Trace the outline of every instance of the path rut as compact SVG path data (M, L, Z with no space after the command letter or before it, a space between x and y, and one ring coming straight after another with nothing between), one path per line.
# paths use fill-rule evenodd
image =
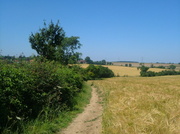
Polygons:
M97 93L96 88L93 87L92 90L92 96L90 100L90 104L87 105L83 112L79 114L67 128L57 134L100 134L102 130L102 124L101 126L102 118L102 104L100 104L101 100Z

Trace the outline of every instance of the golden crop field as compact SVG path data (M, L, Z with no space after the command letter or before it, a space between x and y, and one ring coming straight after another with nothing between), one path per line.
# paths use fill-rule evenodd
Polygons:
M106 134L179 134L180 130L180 76L165 76L161 77L118 77L110 78L102 80L98 80L90 81L99 89L103 90L104 94L105 94L104 99L105 99L103 117L103 133Z
M126 67L122 66L108 65L102 65L106 67L107 67L113 71L116 76L118 75L121 76L139 76L140 74L140 70L137 69L137 67ZM164 69L155 68L151 68L148 70L158 72L164 70ZM85 68L89 65L87 64L81 64L80 66L84 68Z

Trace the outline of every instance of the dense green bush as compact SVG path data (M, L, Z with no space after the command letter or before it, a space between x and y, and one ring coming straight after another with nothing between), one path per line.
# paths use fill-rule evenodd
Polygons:
M143 65L139 67L136 69L140 69L142 73L144 73L148 71L149 69L150 68Z
M27 120L35 118L47 107L52 109L57 108L62 109L64 106L71 109L76 103L74 99L77 94L82 90L83 80L82 75L72 69L68 67L62 66L54 62L38 62L15 64L7 64L0 62L0 131L3 127L11 126L9 125L16 124L13 126L17 126L20 120Z
M160 65L162 66L158 66L155 68L160 68L165 69L165 66Z
M8 127L11 126L11 128L16 129L21 121L28 121L37 118L40 114L41 116L45 115L45 110L48 109L59 111L65 108L72 110L76 104L76 96L81 92L84 80L106 78L115 76L111 69L106 68L108 67L90 65L85 69L78 66L63 66L55 62L51 61L47 61L43 59L39 58L39 60L30 63L25 62L9 64L5 62L0 61L0 133L4 127Z
M89 80L94 79L107 78L114 77L114 74L112 70L111 70L107 67L100 66L96 66L91 64L92 65L90 65L86 68L87 78L87 79L91 79Z
M0 63L0 126L2 127L6 125L12 124L14 121L18 121L19 117L24 118L25 114L30 114L28 113L32 111L30 110L29 110L27 105L24 103L28 103L26 102L25 102L30 91L29 88L33 80L32 81L31 76L29 76L26 70L22 67L21 69L17 68L17 66L9 64L4 64Z
M165 71L158 72L157 71L156 76L160 76L169 75L180 75L180 71L168 70L163 70Z
M171 65L167 68L174 70L176 69L176 66L175 65Z
M156 76L156 73L152 71L142 72L141 70L140 75L143 77L149 77Z
M88 80L88 76L86 71L87 70L83 68L78 65L72 65L74 66L69 66L69 68L70 68L75 72L79 74L80 74L84 81L87 81Z
M83 84L83 78L81 74L75 71L74 70L67 67L63 67L62 69L58 69L57 75L59 76L59 79L61 83L60 88L59 86L61 93L61 102L70 108L74 108L72 107L76 104L76 100L75 102L74 98L80 91L81 93L81 91Z
M137 68L141 70L140 72L140 76L145 77L161 76L168 75L180 75L180 71L170 70L164 70L160 72L158 72L148 71L149 68L144 66L140 66L142 67Z

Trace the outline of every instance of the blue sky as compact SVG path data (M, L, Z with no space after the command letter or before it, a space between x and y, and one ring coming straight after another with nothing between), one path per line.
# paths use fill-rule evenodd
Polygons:
M60 25L66 33L66 36L80 36L80 43L84 45L78 51L83 54L82 59L89 55L92 60L100 60L104 59L108 61L121 61L166 62L180 63L180 0L0 0L0 50L2 55L12 55L19 56L22 52L27 56L37 53L32 49L28 39L31 33L38 32L38 29L43 27L44 19L48 24L51 20L55 23L60 19Z

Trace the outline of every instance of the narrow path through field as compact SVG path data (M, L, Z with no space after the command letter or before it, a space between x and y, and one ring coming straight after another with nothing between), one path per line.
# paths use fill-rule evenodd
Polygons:
M92 96L90 102L84 110L84 112L78 115L70 125L65 129L61 132L58 134L100 134L102 130L102 124L101 126L102 116L102 104L100 104L101 101L95 88L92 88Z

